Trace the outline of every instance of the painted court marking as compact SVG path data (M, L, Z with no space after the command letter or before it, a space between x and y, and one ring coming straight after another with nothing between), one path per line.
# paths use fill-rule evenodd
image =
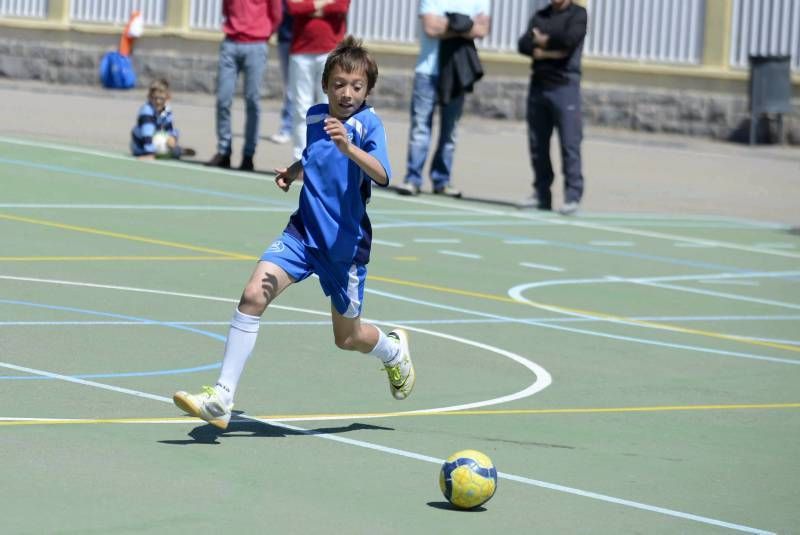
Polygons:
M482 257L481 255L470 253L465 253L456 251L448 250L439 250L438 253L445 255L471 259L481 259Z
M521 477L510 474L499 474L504 478L542 487L592 498L670 515L738 530L756 533L768 533L757 529L698 516L674 511L629 501L571 488ZM413 453L354 440L335 436L320 436L323 438L340 442L387 452L436 463L441 463L441 459L437 459ZM302 433L309 433L309 431L284 425L288 429L293 429ZM260 419L260 421L274 425L270 420ZM165 397L158 400L169 402ZM86 386L95 386L90 384L87 382ZM132 392L121 392L128 394Z
M487 344L443 333L406 325L389 324L385 322L368 318L363 319L368 322L391 327L402 327L410 331L428 335L472 346L507 358L525 367L534 374L536 380L529 386L515 393L486 400L444 407L403 411L413 414L471 409L515 401L532 395L548 387L553 382L549 372L539 365L515 353ZM4 276L0 276L0 279L14 280L67 286L88 287L130 292L151 294L221 302L236 303L237 300L212 296L130 287L77 282ZM273 304L271 308L328 317L331 313L295 307ZM202 332L188 327L176 327L184 330ZM99 313L99 315L113 315L106 313ZM129 319L131 317L117 316Z
M563 272L566 270L560 267L533 263L527 262L520 262L519 266L530 268L558 272Z
M439 201L400 196L380 191L374 191L373 196L390 198L397 202L406 202L418 205L433 206L450 210L457 209L473 214L496 215L539 223L572 226L623 234L668 240L708 247L715 246L737 250L800 259L800 253L796 253L714 240L702 239L678 235L624 228L578 220L577 218L551 217L517 211L490 209L465 204L455 204ZM55 144L26 141L0 136L0 142L27 146L40 147L113 159L123 159L128 162L132 161L130 157ZM228 172L232 177L266 181L272 180L245 173ZM163 165L181 168L186 168L187 164L178 162L157 162L152 165ZM225 171L197 166L191 166L194 171L218 173ZM226 192L210 192L216 195L226 195ZM19 162L20 164L35 165L28 162ZM180 186L186 190L190 187ZM258 198L261 203L265 199ZM160 187L165 187L162 183Z
M673 517L721 527L741 532L765 535L775 535L771 532L748 526L670 509L557 484L499 471L498 478L596 500L661 514ZM389 454L441 465L444 460L439 458L405 450L335 435L322 433L282 422L240 414L239 418L247 418L261 422L267 425L290 430L308 436ZM126 389L101 383L79 379L42 370L33 369L0 362L0 366L26 373L38 374L70 382L171 404L172 399L131 389Z

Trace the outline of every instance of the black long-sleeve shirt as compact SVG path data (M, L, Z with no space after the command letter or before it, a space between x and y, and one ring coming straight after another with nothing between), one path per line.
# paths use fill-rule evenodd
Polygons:
M567 52L567 57L559 59L534 59L532 64L533 72L533 83L545 86L561 85L567 83L570 78L578 78L581 73L581 58L584 40L587 28L587 13L584 7L571 3L566 9L558 11L551 5L536 12L529 22L525 32L518 41L518 51L522 54L532 57L535 46L533 40L532 31L535 27L542 33L550 35L545 50L563 50Z

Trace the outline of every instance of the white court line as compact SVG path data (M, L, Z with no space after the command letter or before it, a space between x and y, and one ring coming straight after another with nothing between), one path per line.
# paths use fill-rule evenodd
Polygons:
M12 209L16 208L29 209L62 209L101 210L130 210L153 211L161 210L172 211L220 211L243 212L280 212L287 213L289 209L282 207L240 206L212 205L163 205L143 204L139 205L121 204L0 204L0 209Z
M681 291L690 293L741 301L768 305L791 309L800 310L800 304L751 297L739 295L700 289L670 284L649 281L642 279L628 279L620 278L618 282L626 282L641 285Z
M547 224L564 225L623 234L690 243L708 247L716 246L735 250L800 259L800 253L793 253L771 249L748 246L734 243L688 237L672 234L623 228L582 221L573 218L539 215L517 211L511 211L482 208L463 203L456 204L402 196L392 193L375 190L372 196L390 198L395 202L405 202L420 205L434 206L450 210L459 209L473 214L496 215ZM134 161L131 157L49 143L29 142L0 136L0 142L19 145L41 147L76 153L89 154L102 157L124 160L130 162ZM237 178L272 182L272 177L263 178L251 173L244 173L175 162L168 162L161 159L146 163L150 165L163 165L186 169L190 167L196 171L223 174Z
M661 514L677 518L730 529L736 531L764 535L776 535L771 532L748 526L656 506L547 482L503 472L498 472L498 478L596 500ZM258 421L271 426L290 430L310 437L337 442L344 444L439 465L443 463L443 459L396 448L384 446L370 442L320 432L273 420L258 418L245 414L238 414L237 418L245 418ZM165 397L134 390L121 388L93 381L87 381L46 371L23 367L1 362L0 366L19 371L116 392L155 400L171 404L172 400ZM350 416L346 419L362 419Z
M452 208L457 206L468 212L484 214L491 214L541 223L557 225L571 226L593 230L602 230L607 232L638 236L693 244L698 247L718 247L747 252L753 252L768 255L800 259L800 254L749 246L728 242L696 238L673 234L632 229L581 221L576 218L536 215L519 211L515 212L475 207L465 203L456 205L413 197L395 196L394 200L401 202L407 202L445 208ZM510 240L503 243L509 243L517 240ZM541 240L541 244L548 243ZM385 193L381 195L389 195ZM533 243L529 241L525 243Z
M675 247L684 248L712 248L715 246L710 246L705 244L693 243L679 242L678 242L671 244Z
M645 277L631 277L607 276L600 278L572 279L560 279L541 281L519 285L514 287L515 290L523 291L529 289L540 287L560 285L583 284L599 284L615 282L626 282L630 281L649 282L655 282L678 281L682 280L691 281L703 281L719 279L754 278L789 277L800 276L800 271L776 271L774 272L719 273L715 274L706 274L671 276Z
M752 287L761 285L758 281L745 280L727 279L699 279L698 282L705 284L730 285L750 286Z
M404 244L400 243L382 240L377 239L373 239L371 244L374 244L391 247L397 248L401 248L404 247Z
M453 406L414 410L401 412L397 414L409 414L465 410L504 403L528 397L542 390L551 384L552 379L548 371L537 364L516 354L491 345L443 333L407 325L399 325L363 317L364 321L391 327L402 327L407 330L445 339L471 346L500 355L516 362L527 368L535 375L536 379L531 385L521 391L492 399ZM88 287L151 294L233 303L238 300L202 295L131 287L56 280L19 277L0 275L0 279L12 280L69 286ZM322 316L330 317L330 313L295 307L271 304L271 308Z
M757 247L773 248L782 249L795 249L797 244L785 242L771 242L767 243L761 242L763 243L759 243L753 244Z
M520 262L519 265L525 267L544 270L549 271L562 272L566 270L560 267L540 264L531 263L527 262Z
M117 160L125 161L131 163L143 163L146 165L156 165L177 168L185 170L190 169L195 171L228 176L248 180L252 180L264 182L272 182L275 180L271 177L263 177L253 173L247 173L215 167L200 166L184 162L165 160L149 160L146 162L141 162L129 155L82 148L71 147L55 143L27 141L0 136L0 142L25 146L35 147L39 147L100 157Z
M594 246L617 247L630 247L635 245L635 243L630 241L618 241L598 240L594 240L589 242L589 244Z
M549 243L547 240L537 239L510 239L506 240L502 240L504 244L515 245L543 245Z
M482 257L481 255L469 253L464 253L456 251L446 250L439 250L438 253L445 255L453 256L472 259L481 259Z
M461 243L461 239L453 238L416 238L412 241L419 243L430 243L434 244L439 243L445 243L454 244Z

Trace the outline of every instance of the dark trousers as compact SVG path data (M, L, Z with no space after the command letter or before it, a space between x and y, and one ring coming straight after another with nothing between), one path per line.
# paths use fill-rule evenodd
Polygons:
M580 85L579 79L574 79L563 85L552 87L543 87L532 82L529 88L527 111L529 150L534 174L533 187L538 197L541 208L551 208L551 186L554 180L554 174L550 157L550 141L554 127L558 129L560 143L565 186L565 202L580 202L583 194L584 184L581 168L581 157L580 146L582 139L582 127Z

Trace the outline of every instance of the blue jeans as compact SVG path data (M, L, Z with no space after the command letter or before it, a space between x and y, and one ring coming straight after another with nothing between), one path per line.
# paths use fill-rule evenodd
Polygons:
M217 84L216 119L218 143L217 152L221 154L230 154L232 150L231 108L238 75L242 71L244 75L244 93L246 108L244 155L253 157L258 137L260 106L260 88L267 61L268 51L266 42L239 43L226 39L220 44Z
M411 109L411 123L408 145L406 183L422 186L422 174L431 144L431 131L434 112L437 105L437 87L438 77L415 72ZM463 111L464 94L440 108L441 129L430 170L430 177L435 189L443 188L450 182L456 138L456 128Z
M280 126L279 133L283 134L290 135L292 130L292 117L291 106L289 98L288 87L289 56L290 50L290 41L278 41L278 49L282 78L284 86L284 97L280 117Z

